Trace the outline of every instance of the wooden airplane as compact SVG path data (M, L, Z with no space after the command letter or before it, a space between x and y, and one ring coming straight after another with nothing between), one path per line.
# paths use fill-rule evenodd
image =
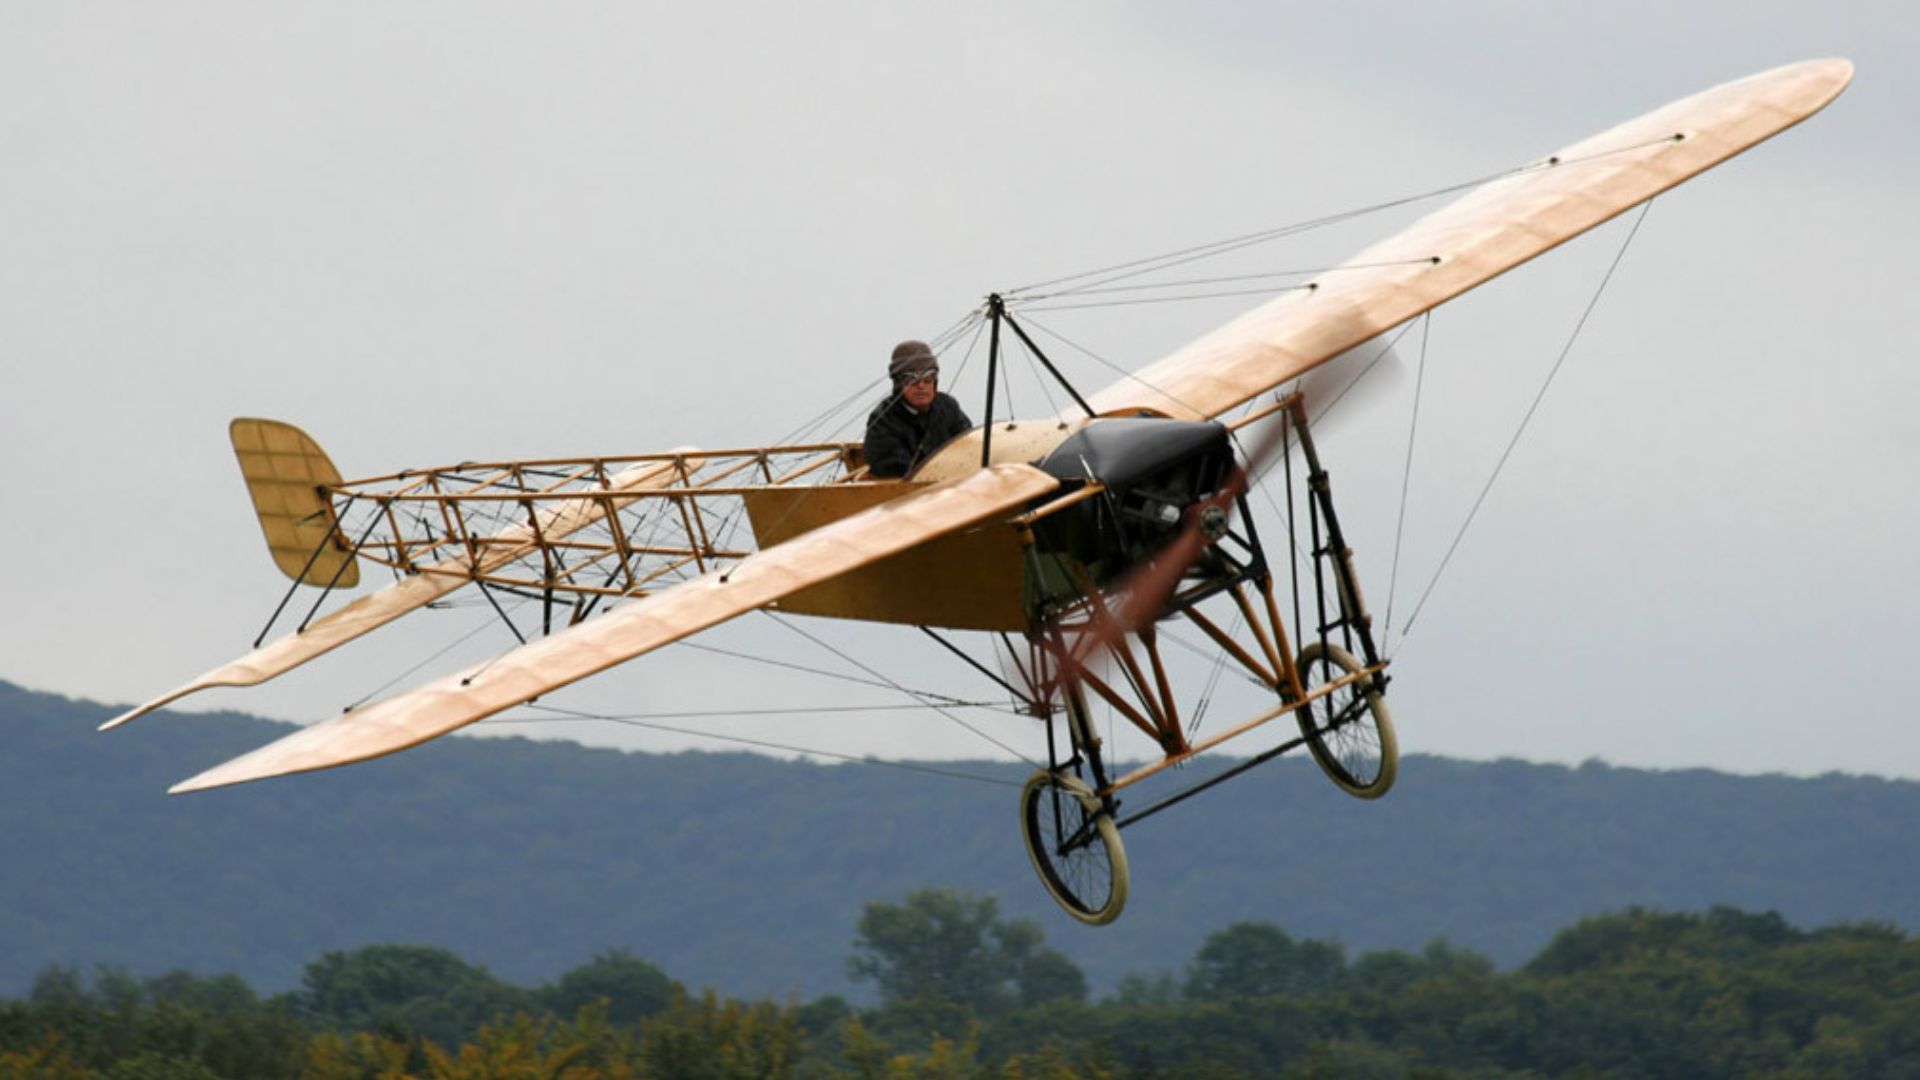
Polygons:
M363 565L386 567L397 580L320 617L318 600L298 629L102 725L110 729L203 688L260 684L465 587L539 601L543 635L494 660L327 719L173 786L175 794L348 764L411 748L756 609L999 635L1017 674L1001 681L1047 729L1050 762L1025 785L1020 811L1027 848L1045 887L1073 917L1098 925L1119 916L1129 878L1120 829L1196 791L1303 744L1339 787L1364 799L1384 794L1397 774L1397 741L1382 696L1388 681L1300 394L1262 400L1327 361L1604 222L1805 119L1839 95L1853 76L1849 62L1832 58L1784 66L1690 96L1495 178L1310 283L1288 292L1051 418L994 420L990 362L987 422L946 444L903 479L872 479L856 442L461 464L344 481L314 440L287 423L236 419L230 435L275 562L295 583L330 591L355 586ZM1159 626L1183 619L1270 693L1269 706L1203 736L1183 722L1159 649ZM1265 551L1244 504L1247 475L1263 461L1238 462L1232 432L1268 416L1302 458L1298 477L1286 453L1290 529L1292 635ZM1169 767L1289 715L1301 735L1124 819L1120 793ZM1095 699L1154 740L1161 759L1112 777L1088 709ZM1002 329L1030 342L1006 299L993 295L983 309L997 352Z

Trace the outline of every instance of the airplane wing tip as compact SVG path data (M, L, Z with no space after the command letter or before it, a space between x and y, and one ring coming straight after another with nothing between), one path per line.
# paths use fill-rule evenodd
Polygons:
M246 760L244 755L190 777L169 787L166 793L171 796L230 786L283 774L288 770L275 771L269 770L235 769Z
M183 698L207 689L219 686L245 685L225 676L229 668L221 668L130 710L123 712L99 725L97 730L102 732L112 730L145 715L156 711Z
M103 732L112 730L159 709L175 700L201 688L200 684L195 683L126 711L98 725L97 730Z
M178 782L168 788L166 794L172 796L190 793L224 785L235 781L222 781L214 777L221 770L219 766Z

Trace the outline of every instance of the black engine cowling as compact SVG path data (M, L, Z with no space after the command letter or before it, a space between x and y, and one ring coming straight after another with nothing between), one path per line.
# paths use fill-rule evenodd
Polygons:
M1085 582L1104 589L1163 549L1179 532L1188 507L1218 490L1233 465L1234 453L1227 428L1217 422L1148 418L1097 419L1059 445L1034 465L1067 483L1098 480L1106 492L1035 524L1038 573L1028 573L1027 600L1030 612L1056 609L1083 597Z

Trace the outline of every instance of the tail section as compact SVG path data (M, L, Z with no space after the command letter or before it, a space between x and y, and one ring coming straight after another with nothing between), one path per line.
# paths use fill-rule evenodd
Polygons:
M186 684L103 723L99 730L109 730L186 696L212 687L245 687L263 683L460 589L481 574L505 565L599 522L612 520L641 493L672 485L690 447L681 447L672 459L640 462L605 479L603 499L565 501L542 511L533 521L502 527L469 555L461 550L433 564L408 568L406 576ZM295 427L273 421L242 418L230 425L234 444L276 563L295 581L325 587L339 571L338 589L357 581L352 547L340 532L328 491L340 483L338 472L313 440Z

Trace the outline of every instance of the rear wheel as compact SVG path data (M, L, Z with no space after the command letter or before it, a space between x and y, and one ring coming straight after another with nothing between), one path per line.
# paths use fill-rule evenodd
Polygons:
M1315 760L1338 787L1357 798L1379 798L1389 790L1397 776L1398 754L1397 739L1389 713L1379 692L1371 688L1370 680L1362 680L1343 687L1302 707L1297 713L1301 731ZM1303 648L1298 661L1302 683L1309 693L1329 682L1364 669L1347 650L1330 643L1312 642Z
M1105 925L1119 916L1127 898L1129 879L1126 857L1114 822L1090 787L1076 777L1043 770L1030 778L1023 789L1021 808L1022 831L1032 863L1049 893L1074 918L1092 925Z

